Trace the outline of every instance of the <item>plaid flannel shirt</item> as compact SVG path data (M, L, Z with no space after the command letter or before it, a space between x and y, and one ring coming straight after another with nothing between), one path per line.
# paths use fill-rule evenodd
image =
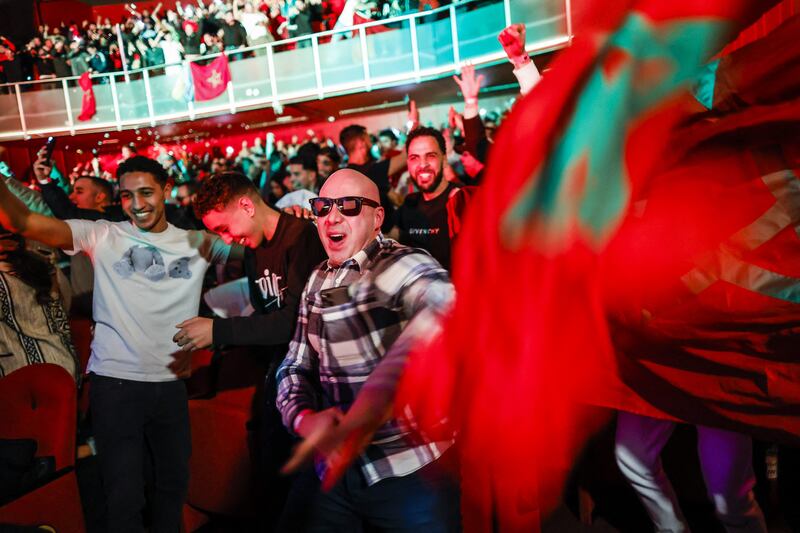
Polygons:
M377 368L410 319L432 309L440 315L449 309L454 297L454 291L447 272L425 251L403 246L380 235L372 243L338 268L332 268L325 261L312 273L301 298L297 326L286 357L277 372L278 385L277 404L287 428L293 429L297 415L306 409L319 410L336 406L346 411L371 373ZM406 476L438 458L453 442L429 442L412 435L407 421L392 419L378 430L371 443L359 458L359 464L369 486L385 478ZM325 299L324 292L337 287L347 287L345 301L333 303Z

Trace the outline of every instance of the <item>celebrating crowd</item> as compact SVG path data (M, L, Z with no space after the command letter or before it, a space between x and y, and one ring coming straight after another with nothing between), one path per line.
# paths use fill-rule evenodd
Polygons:
M412 100L405 133L389 128L371 134L357 123L342 128L337 139L320 138L309 130L307 139L278 140L270 133L243 142L239 152L213 150L202 155L176 151L160 145L139 149L125 145L117 158L94 157L70 171L56 169L47 148L41 150L32 168L32 184L22 183L7 172L0 189L0 225L48 247L70 251L60 302L72 316L88 316L97 324L87 372L90 383L91 441L99 456L108 531L133 531L139 529L144 481L139 466L150 456L159 466L152 519L155 530L178 530L188 476L189 419L185 412L186 390L183 383L196 348L246 346L265 366L256 383L267 377L265 394L272 400L254 427L265 424L269 440L254 460L265 479L273 479L289 452L290 435L310 438L342 415L343 403L325 410L313 393L323 384L308 374L306 352L320 349L308 331L304 309L314 305L304 294L304 285L344 288L359 277L352 258L376 277L361 305L376 323L374 331L360 333L371 348L347 367L319 369L342 381L324 394L351 402L357 389L345 383L381 372L382 361L406 355L385 353L396 339L418 337L421 330L404 326L416 317L444 313L452 299L451 251L474 188L479 185L498 117L479 117L478 97L483 77L467 64L455 80L464 98L463 115L451 107L449 123L440 128L420 125L418 110ZM380 445L363 497L319 494L320 508L309 515L307 505L318 496L313 471L300 472L292 478L307 500L301 517L291 499L274 519L284 531L296 531L307 520L309 527L351 527L365 518L370 499L390 491L394 501L371 509L389 523L409 523L404 508L419 497L433 507L413 520L420 526L457 527L459 511L457 485L447 481L445 493L425 486L424 477L439 472L449 441L435 446ZM249 294L246 302L256 312L220 316L198 313L201 293L212 312L235 272L244 272ZM524 50L524 25L506 29L509 56L525 93L540 77ZM154 294L127 305L128 292L147 279ZM83 374L69 354L47 360L64 366L77 379ZM392 422L385 437L404 440L408 433ZM123 434L144 436L149 452L131 443ZM20 253L20 242L1 242L8 254ZM322 508L354 505L345 517ZM4 373L26 364L23 357L7 364ZM204 271L214 264L229 266L208 277ZM152 301L166 301L165 312L153 312ZM322 341L338 352L338 341L331 336ZM368 487L382 480L403 482ZM419 456L412 464L405 457L409 452ZM350 474L360 478L360 466ZM346 319L336 329L348 328Z
M185 58L191 58L334 29L341 14L346 18L338 25L345 26L396 16L408 11L439 6L439 2L412 0L231 0L216 0L206 3L201 1L197 4L176 2L175 9L163 9L160 4L151 11L135 9L135 4L126 4L127 15L122 21L113 21L108 18L82 22L66 21L57 26L42 25L33 39L23 45L14 43L0 35L0 83L77 76L87 71L98 73L121 71L124 63L128 69L174 64Z
M485 76L466 63L453 78L464 105L450 108L447 124L422 124L415 101L410 101L405 131L342 124L333 138L312 131L285 140L268 131L254 132L236 148L127 144L114 156L98 154L68 170L55 167L52 142L39 149L28 176L17 179L3 164L0 174L0 281L14 280L28 299L17 298L0 329L8 339L23 335L33 308L54 351L38 356L67 370L79 389L89 383L89 418L82 420L81 443L98 459L102 531L182 531L194 466L192 435L205 419L189 415L191 402L221 392L192 380L195 354L213 350L214 381L236 373L237 388L253 386L242 434L212 434L213 444L239 438L257 482L252 488L264 522L237 526L268 531L538 531L542 514L552 510L589 435L615 414L609 455L657 531L688 532L689 523L660 459L679 419L696 424L700 468L717 522L728 532L767 533L767 521L754 491L752 420L790 441L797 438L796 356L789 342L796 334L796 280L767 269L780 252L758 257L757 249L778 235L795 250L798 231L795 137L729 126L762 126L747 106L782 106L783 88L796 102L797 80L771 86L766 98L743 72L765 77L794 66L800 48L794 44L799 18L775 33L786 44L725 55L677 83L667 68L669 31L654 30L635 16L622 25L622 37L600 52L589 39L568 50L575 63L552 65L564 87L544 81L526 49L524 24L511 24L498 37L524 98L500 113L480 111L479 97ZM115 36L110 22L47 29L27 46L38 78L60 76L80 62L63 51L72 44L89 70L153 64L243 47L332 27L348 13L344 2L220 0L166 11L131 11ZM91 355L83 368L69 344L64 314L94 322ZM673 260L691 294L668 279L667 297L648 285ZM374 17L434 6L362 1ZM0 359L0 376L32 364L23 349ZM722 314L697 297L717 281L724 302ZM797 122L792 106L768 117L772 126ZM748 197L740 210L710 205L715 200ZM720 168L703 189L671 191L674 184L694 185ZM482 276L513 277L521 290L502 279L487 291ZM709 65L722 82L704 97ZM224 363L244 354L247 371L230 370ZM661 170L652 162L674 148L677 155ZM617 403L591 398L604 385ZM678 226L689 243L670 247ZM693 404L675 416L669 402ZM466 346L496 339L486 351ZM763 71L743 68L764 60ZM659 16L669 8L647 4ZM630 391L652 384L643 396ZM54 56L67 57L56 70Z

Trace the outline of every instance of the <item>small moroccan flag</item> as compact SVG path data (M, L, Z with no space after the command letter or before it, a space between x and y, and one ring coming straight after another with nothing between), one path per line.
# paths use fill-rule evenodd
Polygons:
M96 103L89 72L84 72L79 78L78 83L83 92L81 112L77 119L81 121L89 121L96 113Z
M221 95L227 88L228 84L231 80L231 76L227 57L223 54L218 57L208 64L202 65L195 63L190 63L192 81L194 88L194 101L200 101L211 100Z

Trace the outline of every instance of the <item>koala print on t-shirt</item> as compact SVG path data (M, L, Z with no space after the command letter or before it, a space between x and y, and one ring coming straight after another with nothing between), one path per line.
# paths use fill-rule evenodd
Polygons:
M191 273L189 266L190 257L182 257L172 261L167 269L162 255L155 247L134 245L124 253L122 258L113 265L113 270L123 278L128 278L136 272L151 281L160 281L168 273L170 278L178 278L191 279Z
M182 257L175 260L170 263L168 271L170 277L175 278L180 278L191 279L191 272L189 269L189 265L190 257Z

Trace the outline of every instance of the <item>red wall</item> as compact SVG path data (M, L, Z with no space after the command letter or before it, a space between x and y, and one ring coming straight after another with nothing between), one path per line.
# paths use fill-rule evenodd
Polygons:
M79 24L84 20L96 21L99 15L102 19L109 18L113 24L119 22L130 14L124 7L125 3L91 6L79 0L53 0L41 2L39 6L39 12L37 16L41 17L39 24L47 24L51 26L58 26L62 22L67 23L74 21ZM152 12L159 2L150 0L134 2L139 12L146 9ZM160 13L162 16L167 10L175 8L176 0L161 0L162 6Z
M116 23L127 17L130 13L124 7L125 3L114 4L95 6L91 7L91 16L94 21L98 16L104 19L109 18L112 23ZM134 2L136 6L137 11L141 12L146 9L152 13L153 9L157 6L159 2L150 0L146 1ZM158 14L163 16L168 9L175 9L176 0L161 0L162 7Z
M92 10L91 6L76 0L54 0L56 1L43 2L39 4L39 9L38 16L42 16L39 24L46 24L52 27L58 26L63 22L67 24L72 20L79 24L84 20L92 19Z

